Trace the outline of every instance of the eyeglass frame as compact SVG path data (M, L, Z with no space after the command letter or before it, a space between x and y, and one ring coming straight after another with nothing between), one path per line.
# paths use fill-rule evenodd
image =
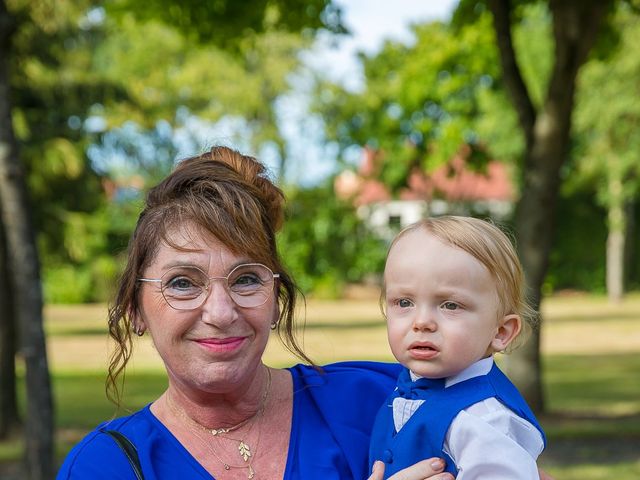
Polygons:
M263 264L259 263L244 263L236 266L225 276L209 276L201 268L194 265L176 265L167 270L162 276L166 275L170 271L176 268L183 268L187 267L197 270L202 273L207 280L207 285L200 285L207 293L203 297L202 302L198 305L194 307L185 309L181 308L177 308L169 302L164 293L165 288L162 287L163 278L145 278L141 277L136 279L136 281L147 283L160 283L160 290L163 298L169 307L179 311L191 311L202 307L207 300L211 292L210 288L213 280L226 280L223 284L225 290L234 303L241 308L256 308L265 304L268 299L268 294L262 303L250 306L241 306L236 300L229 287L229 278L233 272L243 267L257 266L265 268L271 275L272 288L275 284L276 279L280 278L280 274L273 272L270 268Z

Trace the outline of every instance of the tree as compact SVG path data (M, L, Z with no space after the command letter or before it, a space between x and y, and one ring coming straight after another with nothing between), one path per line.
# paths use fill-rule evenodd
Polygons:
M637 96L640 74L640 63L635 55L627 54L640 40L640 32L636 15L623 6L615 16L615 24L621 36L620 43L611 56L605 60L597 59L587 65L581 79L581 89L584 94L580 95L576 115L576 126L579 132L579 142L577 167L578 181L594 183L598 194L598 200L607 210L608 235L606 249L606 286L609 300L615 304L622 300L625 288L625 266L630 246L628 242L633 201L637 198L640 187L640 160L638 152L640 148L640 101ZM597 89L598 95L591 94Z
M360 92L346 91L342 86L326 82L319 83L314 109L322 115L327 131L328 138L337 142L343 151L355 145L366 146L381 151L387 160L383 162L381 175L385 183L396 191L405 185L411 170L417 168L429 170L449 161L462 145L470 146L472 167L482 170L487 160L477 133L477 122L486 96L493 96L498 75L496 52L493 48L489 19L487 15L477 23L454 32L447 24L435 23L413 26L416 42L411 46L387 40L380 52L372 56L361 55L366 81L365 89Z
M525 140L521 171L522 181L521 196L517 204L515 220L519 251L534 308L539 308L541 301L541 289L547 271L554 229L556 205L561 181L561 169L568 159L574 98L577 77L596 41L607 13L613 5L613 1L573 0L549 0L548 6L552 19L555 56L546 90L539 107L535 105L519 66L512 36L512 30L515 19L515 2L508 0L488 0L487 5L492 14L504 84L517 115L519 125ZM509 358L507 369L534 410L542 411L544 407L540 362L540 338L538 330L532 336L531 340ZM462 1L461 8L467 7L470 2Z
M15 366L16 342L14 314L13 307L13 296L11 292L8 264L8 253L5 243L4 231L0 230L0 439L7 438L20 424L18 415Z
M9 101L10 80L9 66L11 35L14 25L4 0L0 0L0 201L2 224L9 266L10 291L15 292L15 311L19 326L20 352L26 364L27 414L25 421L26 431L26 453L29 479L48 479L53 477L53 409L42 317L43 301L39 273L39 264L34 231L32 226L24 171L19 159L17 146L12 127L12 107ZM11 336L12 328L4 328L2 332Z
M288 200L287 220L278 237L278 247L287 253L285 260L289 269L296 273L297 282L304 293L311 293L318 296L339 297L343 292L344 286L349 283L362 282L368 275L378 273L383 267L386 248L384 242L368 231L351 203L336 198L331 180L321 185L311 188L291 188L286 192Z
M132 14L143 21L158 20L167 25L172 25L190 37L204 44L217 45L230 50L245 42L252 42L255 37L270 31L301 32L311 36L320 29L328 30L337 33L344 33L345 29L341 22L341 9L329 0L308 0L302 3L297 0L246 0L242 2L231 0L218 0L214 2L204 2L197 0L186 0L178 3L168 0L111 0L105 4L109 12L116 16L126 16Z

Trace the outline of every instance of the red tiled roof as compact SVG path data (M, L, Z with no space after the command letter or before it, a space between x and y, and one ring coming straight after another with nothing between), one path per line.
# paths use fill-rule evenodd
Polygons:
M417 169L412 172L407 181L408 186L400 191L398 196L402 200L429 200L433 198L442 198L453 201L467 201L492 200L511 201L515 200L515 190L506 165L497 161L489 161L485 173L475 172L465 167L465 152L463 151L449 162L429 174ZM377 175L376 161L377 153L366 147L363 152L363 161L357 173L351 172L337 177L335 184L336 194L342 198L352 198L357 206L391 199L390 191L383 183L376 179Z

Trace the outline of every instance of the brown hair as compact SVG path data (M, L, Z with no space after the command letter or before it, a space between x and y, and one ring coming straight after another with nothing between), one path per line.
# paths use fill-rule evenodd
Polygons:
M189 224L212 234L234 253L249 255L253 260L264 264L279 274L278 291L280 314L277 331L282 342L291 352L304 361L313 364L301 348L295 334L294 314L298 289L282 264L276 246L276 233L283 224L284 194L268 177L265 167L255 159L226 147L214 147L207 153L180 161L170 175L148 192L145 205L129 242L127 264L120 278L115 300L109 311L109 334L117 342L109 364L105 390L109 399L119 406L121 397L118 379L124 372L132 353L132 322L138 311L138 278L153 259L162 241L171 245L167 237L171 230Z
M446 244L459 248L470 254L485 266L494 280L501 309L500 316L516 314L523 320L521 332L516 341L511 344L509 350L512 350L523 343L530 332L537 327L538 315L528 302L525 289L525 282L523 270L515 249L511 240L503 231L491 222L471 217L455 216L442 216L423 219L403 229L394 239L389 247L389 251L399 239L407 233L419 229L423 229Z

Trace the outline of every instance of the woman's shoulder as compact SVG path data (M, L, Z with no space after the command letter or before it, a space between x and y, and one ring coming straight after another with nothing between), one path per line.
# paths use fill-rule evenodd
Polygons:
M320 381L324 383L323 379L330 381L339 381L342 379L347 379L351 381L360 379L395 384L402 367L396 363L388 363L369 361L347 361L329 364L319 367L302 364L295 365L289 369L295 379L305 380L309 382Z
M400 368L397 364L353 361L330 364L318 369L307 365L297 365L289 369L293 378L294 392L293 429L296 433L292 447L296 459L294 468L306 474L298 473L292 478L341 478L359 479L366 477L368 448L371 429L378 410L395 385ZM318 450L324 452L322 456L317 455Z
M97 479L118 478L122 476L123 472L131 472L131 467L127 459L114 439L104 431L113 430L118 431L126 436L139 450L144 447L145 442L139 441L144 438L148 438L151 431L155 429L153 423L149 417L151 413L147 407L130 415L104 422L86 435L69 453L65 459L57 475L57 480L80 478L93 478Z
M390 393L395 385L401 366L397 364L366 361L349 361L329 364L319 368L300 364L290 368L293 379L295 391L306 391L318 400L325 398L334 405L341 399L347 400L351 402L356 401L360 403L373 401L377 406Z

